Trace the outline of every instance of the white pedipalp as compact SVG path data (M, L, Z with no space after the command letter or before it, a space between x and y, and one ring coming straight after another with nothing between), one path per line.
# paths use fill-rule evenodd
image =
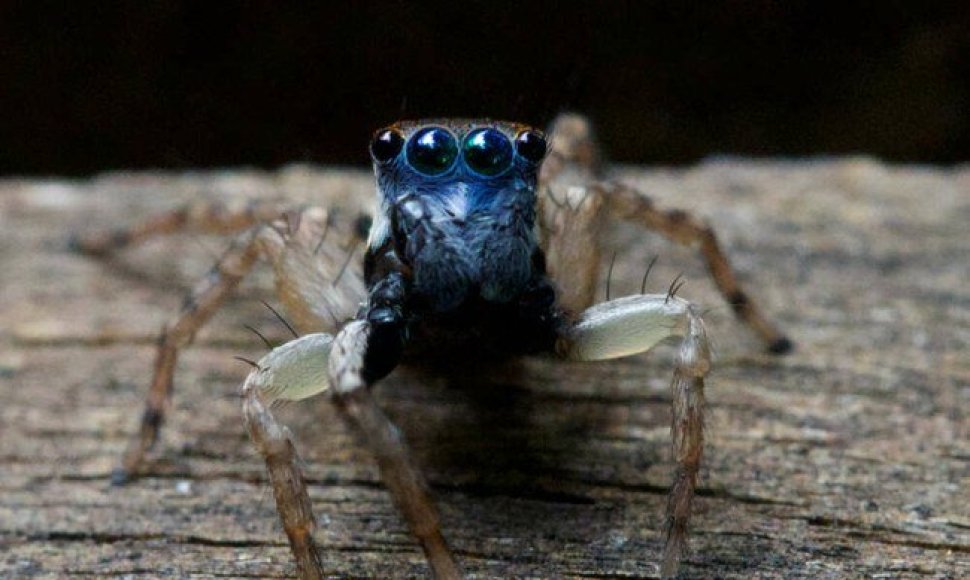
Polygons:
M647 351L666 339L684 336L688 330L688 318L686 314L690 307L688 302L677 297L659 294L630 296L595 305L584 311L569 333L569 340L564 343L563 355L573 360L603 360L622 357Z
M368 338L370 334L370 327L366 321L360 320L355 320L344 327L333 342L333 355L328 362L327 370L338 395L343 395L367 386L364 377L364 355Z
M389 238L391 234L390 227L390 221L387 216L389 211L388 205L382 201L379 210L374 214L372 224L368 236L367 243L367 247L375 250L381 247Z
M302 336L277 347L256 362L257 367L248 376L243 386L243 393L255 389L263 402L270 404L276 401L299 401L329 390L328 365L334 337L326 333L314 333Z

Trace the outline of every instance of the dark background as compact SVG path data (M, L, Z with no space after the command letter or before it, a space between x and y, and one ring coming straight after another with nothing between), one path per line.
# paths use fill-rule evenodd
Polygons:
M894 161L948 163L970 159L970 10L965 3L897 2L846 3L743 1L697 2L602 2L571 10L565 2L329 3L171 1L167 2L0 2L0 174L86 174L107 169L252 165L272 167L292 161L367 163L366 144L373 129L403 116L491 116L544 124L559 110L576 109L592 116L613 159L638 163L690 163L710 154L785 155L869 153Z

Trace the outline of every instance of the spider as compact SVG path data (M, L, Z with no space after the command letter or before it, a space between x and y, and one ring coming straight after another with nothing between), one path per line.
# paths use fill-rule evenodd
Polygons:
M763 315L740 286L710 227L680 210L658 210L646 196L623 184L602 181L601 160L587 119L568 113L557 118L547 134L521 123L447 119L399 122L376 132L369 146L377 184L377 210L372 223L335 220L330 208L313 207L290 211L268 202L256 202L235 213L210 204L176 210L132 228L86 235L76 240L76 248L90 254L106 254L158 234L186 230L241 233L161 335L145 412L114 479L118 484L142 470L145 456L157 438L173 391L172 379L177 355L260 259L273 264L278 296L303 334L254 362L242 388L244 422L267 467L278 510L301 576L313 579L324 575L312 534L315 522L290 433L273 417L271 402L299 400L328 390L337 409L373 452L386 486L423 549L435 578L459 578L460 568L445 542L425 481L411 460L400 434L375 401L370 388L400 364L443 365L452 357L496 360L525 355L546 355L569 360L598 361L640 353L669 338L681 340L672 381L672 440L677 466L666 510L661 575L674 576L687 545L687 530L703 446L704 381L712 366L709 343L696 306L676 295L676 280L666 294L639 294L592 305L602 253L596 238L606 217L620 218L657 231L676 243L698 246L718 288L739 316L775 354L787 352L793 345ZM348 260L337 239L367 238L362 275L347 271Z

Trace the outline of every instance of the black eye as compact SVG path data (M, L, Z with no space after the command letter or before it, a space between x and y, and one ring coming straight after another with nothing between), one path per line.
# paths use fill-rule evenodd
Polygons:
M396 157L400 152L403 147L404 139L400 132L394 129L385 129L378 132L374 137L370 145L370 150L373 157L378 163L385 163Z
M547 144L545 139L542 134L535 131L528 130L520 132L515 140L516 151L521 157L534 164L540 163L546 154L547 150Z
M464 140L463 149L463 156L468 166L477 173L487 176L492 176L503 172L510 166L513 155L513 150L508 138L498 130L490 128L482 128L470 132Z
M441 127L427 127L414 134L407 143L407 161L418 171L427 175L439 175L451 168L457 156L458 150L456 139L448 130Z

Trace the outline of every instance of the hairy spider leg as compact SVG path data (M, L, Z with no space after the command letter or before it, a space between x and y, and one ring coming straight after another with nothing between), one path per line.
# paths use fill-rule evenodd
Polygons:
M435 578L450 580L461 578L461 572L443 537L438 516L423 476L412 460L399 430L383 412L371 394L370 388L393 370L400 360L406 341L406 300L411 291L410 282L400 272L391 272L370 289L367 305L355 321L345 326L335 338L329 362L329 378L334 390L334 402L342 417L358 432L378 463L382 478L398 508L403 514L412 533L418 538Z
M425 480L419 469L412 460L400 431L382 411L370 391L371 384L364 378L367 373L366 366L355 361L365 361L371 325L368 321L354 321L338 334L330 361L331 379L334 383L336 408L348 423L360 434L377 461L382 478L389 491L396 506L403 514L412 534L417 538L427 558L434 577L440 580L459 580L462 576L461 571L442 534L440 521Z
M594 301L602 255L600 248L590 241L599 239L606 217L617 217L657 231L676 243L701 246L701 252L720 292L730 301L739 317L759 335L773 353L791 349L791 343L766 320L742 289L712 230L682 211L658 211L647 197L632 188L614 185L595 185L602 178L601 157L588 121L579 115L560 115L550 130L551 150L541 172L540 220L549 271L562 293L561 304L574 314L582 312L576 324L561 339L558 350L564 357L583 360L600 360L645 351L667 337L683 336L671 387L673 396L672 433L678 468L668 501L665 520L665 545L661 571L663 576L673 576L686 549L688 523L703 446L703 382L710 366L709 347L702 322L690 304L680 298L664 295L627 297L584 309Z
M341 321L349 318L363 293L363 285L358 272L344 276L339 286L332 283L338 271L346 261L347 250L336 245L328 244L321 248L314 247L327 224L326 211L321 208L306 208L289 221L279 220L271 225L260 225L239 234L222 257L186 299L179 314L161 333L149 392L140 428L124 453L121 467L114 473L113 482L120 484L140 471L146 454L155 443L171 401L173 390L173 376L179 350L187 345L202 326L208 321L260 259L271 263L276 270L277 292L298 328L304 331L335 329ZM291 233L294 222L299 229Z
M599 275L602 252L601 244L597 243L602 229L603 201L601 197L591 194L587 188L579 186L558 187L555 183L540 188L538 200L541 237L540 241L546 260L546 266L549 277L556 282L558 304L567 312L578 313L593 304Z
M140 426L123 455L121 467L113 473L112 482L116 484L125 483L131 475L137 474L141 467L146 453L153 447L170 406L173 390L173 375L179 349L188 344L199 329L223 303L227 297L251 269L259 254L259 238L253 230L239 236L199 285L193 290L184 302L181 310L173 323L163 328L159 338L151 383Z
M264 459L272 488L278 513L295 559L300 578L316 580L323 578L321 558L313 536L316 521L312 512L312 506L300 465L300 460L289 430L278 422L258 395L260 391L252 386L248 378L243 390L243 410L246 427L258 451ZM250 376L259 376L256 371Z
M793 343L771 323L742 287L712 228L683 210L658 210L648 197L634 188L617 183L599 185L593 188L601 195L610 214L658 232L673 242L687 246L697 246L720 293L730 305L738 318L753 330L766 346L767 351L773 354L784 354L793 350Z
M589 191L588 184L597 180L601 171L601 158L590 124L584 117L574 114L561 114L553 122L548 132L549 151L540 169L537 200L540 231L540 242L546 258L546 266L549 277L556 282L558 303L566 312L577 314L594 303L602 258L602 248L599 242L603 224L603 200Z
M361 317L345 326L335 338L323 333L304 336L279 346L255 364L243 386L243 412L249 432L266 463L281 519L302 577L315 578L324 576L312 538L314 523L309 499L289 432L277 423L267 406L277 400L299 400L330 389L340 415L361 437L376 459L382 479L413 534L419 541L435 577L448 580L461 578L461 572L442 534L439 520L425 480L411 459L400 431L381 410L370 391L372 385L392 370L398 361L404 341L404 316L399 309L406 292L402 277L395 273L378 283L371 291L368 307Z
M606 360L648 351L658 343L669 338L682 338L671 384L673 407L671 430L674 456L678 465L666 510L665 523L665 545L661 571L663 577L673 577L687 546L687 531L703 448L704 379L710 369L710 349L703 322L690 303L678 297L667 294L628 296L593 306L583 312L577 322L565 331L557 343L557 353L567 359L585 361Z
M545 194L540 197L541 223L549 229L544 242L550 271L568 301L563 303L576 313L592 303L598 278L599 250L592 248L602 226L600 208L609 216L622 219L659 233L671 241L686 246L697 246L718 289L740 320L756 333L772 354L783 354L793 349L793 343L771 323L740 284L733 268L711 227L683 210L661 210L642 192L623 184L607 183L590 184L602 179L601 158L590 123L582 115L564 114L557 118L550 130L551 151L542 169L540 182ZM591 265L576 261L580 257L595 260ZM560 264L555 261L561 257L568 260Z

